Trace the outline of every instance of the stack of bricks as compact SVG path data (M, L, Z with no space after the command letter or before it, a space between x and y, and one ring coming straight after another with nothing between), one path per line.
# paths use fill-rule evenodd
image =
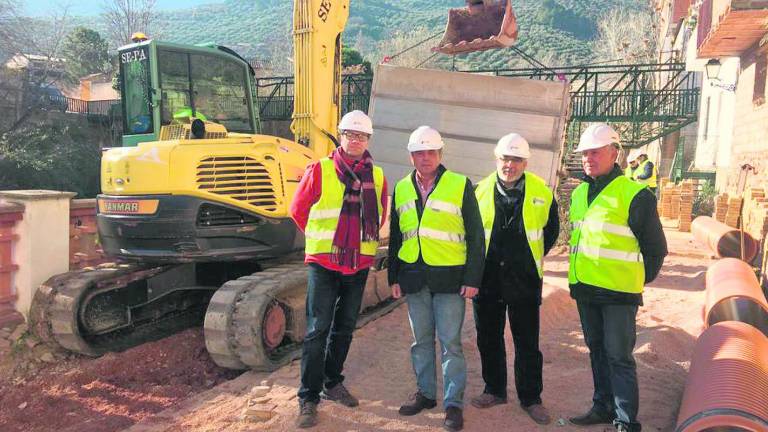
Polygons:
M661 207L660 215L665 218L670 218L674 219L679 217L680 197L680 187L673 184L667 184L662 192Z
M722 223L725 223L726 214L728 209L728 200L729 198L727 193L723 193L716 196L714 206L714 211L713 218Z
M768 200L765 189L761 188L751 188L745 192L743 209L742 214L743 218L744 230L759 241L763 241L768 233ZM763 251L759 251L756 263L762 263Z
M663 212L663 204L665 196L665 191L671 181L667 178L660 178L659 181L658 186L660 193L660 199L657 200L657 213L661 216Z
M690 232L691 228L693 208L693 204L695 193L695 182L693 181L687 180L682 183L680 191L679 219L679 223L678 227L679 231Z
M744 192L744 206L741 213L743 220L744 232L748 233L759 242L764 245L758 252L757 256L753 262L761 268L762 272L766 272L765 265L765 242L766 234L768 234L768 200L765 189L761 188L751 188Z
M724 223L729 226L735 228L739 227L740 216L741 206L743 201L743 197L729 197Z

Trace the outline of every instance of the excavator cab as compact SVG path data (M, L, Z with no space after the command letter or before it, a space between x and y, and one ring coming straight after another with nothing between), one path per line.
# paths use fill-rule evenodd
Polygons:
M511 0L466 0L466 7L450 9L448 21L444 35L438 46L433 49L442 53L451 55L512 46L517 41L518 30L515 16L511 6Z

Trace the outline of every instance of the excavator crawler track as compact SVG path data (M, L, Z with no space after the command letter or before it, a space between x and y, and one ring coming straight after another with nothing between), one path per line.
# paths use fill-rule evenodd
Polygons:
M166 272L176 266L154 266L142 264L118 264L101 266L95 269L74 271L54 276L43 284L35 294L30 312L30 327L33 333L44 342L81 354L91 356L98 356L110 351L120 351L142 343L162 338L199 323L204 312L205 298L182 309L171 311L146 322L132 322L129 317L126 323L111 330L107 325L105 332L88 333L88 320L93 321L98 314L88 316L84 315L87 302L100 294L131 290L130 283L149 279ZM104 314L106 320L110 319L109 314ZM112 313L122 311L117 307Z
M302 343L306 329L305 307L307 279L307 269L303 263L291 263L275 267L225 283L212 297L206 314L204 327L206 346L215 363L223 367L234 369L251 369L259 371L272 371L300 356ZM368 306L364 303L362 312L358 320L358 327L392 310L402 303L383 296L387 292L385 269L380 271L372 270L365 291L375 290L378 294L370 294L375 298ZM270 345L269 328L283 324L270 324L270 308L281 308L274 315L286 315L279 342Z

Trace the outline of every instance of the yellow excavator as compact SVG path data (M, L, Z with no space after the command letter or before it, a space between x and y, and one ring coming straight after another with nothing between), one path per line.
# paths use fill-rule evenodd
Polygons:
M296 142L259 133L258 108L252 92L252 72L246 60L222 46L187 46L146 39L119 49L124 136L123 147L111 149L103 154L97 220L102 249L119 263L52 276L36 293L30 314L31 329L45 341L82 354L96 356L160 338L203 322L206 348L217 365L235 369L272 370L296 356L305 332L306 271L302 261L303 237L289 217L288 207L307 164L329 154L334 148L341 103L341 35L349 14L349 0L295 0L293 17L295 85L292 129ZM477 22L514 22L508 0L484 1L467 0L467 8ZM459 19L461 28L452 30L449 19L450 51L461 44L461 31L471 36L469 50L490 48L482 39L497 39L502 30L484 25L485 37ZM365 293L363 309L371 309L391 302L384 271L371 271ZM380 254L375 270L385 266L385 254Z

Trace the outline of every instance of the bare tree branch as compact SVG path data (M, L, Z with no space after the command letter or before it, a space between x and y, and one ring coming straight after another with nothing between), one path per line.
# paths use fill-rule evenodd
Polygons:
M106 0L103 5L103 18L107 24L107 35L113 47L118 47L131 41L131 35L136 32L142 32L153 37L158 37L157 16L154 10L156 2L156 0Z

